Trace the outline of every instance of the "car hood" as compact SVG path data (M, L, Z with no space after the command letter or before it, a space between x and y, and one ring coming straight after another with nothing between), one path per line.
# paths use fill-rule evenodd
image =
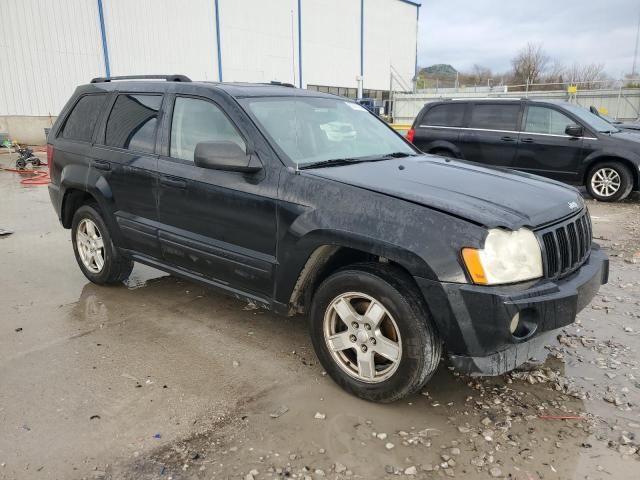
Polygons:
M563 184L540 177L501 168L486 167L475 163L427 155L414 157L325 168L308 169L304 173L359 187L409 201L451 214L490 228L503 227L514 230L524 226L535 228L568 216L583 208L584 202L578 191Z

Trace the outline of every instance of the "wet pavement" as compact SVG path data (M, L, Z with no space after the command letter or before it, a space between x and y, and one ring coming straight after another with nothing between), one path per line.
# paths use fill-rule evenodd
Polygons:
M597 239L611 254L611 280L572 326L561 331L546 362L500 377L485 379L462 377L444 363L422 393L392 405L370 404L343 393L323 372L315 357L303 318L284 318L138 264L126 285L104 288L88 283L75 263L68 230L61 229L50 204L46 187L20 185L20 175L0 171L0 228L15 232L0 239L0 479L126 479L399 478L634 479L640 478L640 371L640 201L636 198L613 206L589 201Z

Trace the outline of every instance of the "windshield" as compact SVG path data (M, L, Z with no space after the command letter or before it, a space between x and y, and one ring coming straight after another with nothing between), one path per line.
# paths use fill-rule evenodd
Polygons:
M401 138L370 113L358 104L338 99L311 97L268 97L266 98L247 98L241 102L270 138L287 156L297 166L340 159L350 159L382 157L395 154L415 155L415 151Z
M572 104L563 104L562 107L569 111L578 117L589 127L601 133L618 132L619 130L610 123L598 116L592 113L587 108Z

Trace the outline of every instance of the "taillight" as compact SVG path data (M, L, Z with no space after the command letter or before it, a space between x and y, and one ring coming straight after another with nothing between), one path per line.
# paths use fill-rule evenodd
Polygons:
M413 143L415 134L415 130L414 128L411 128L407 131L406 138L410 143Z
M47 144L46 154L49 173L49 176L51 176L53 166L54 156L54 148L52 144Z

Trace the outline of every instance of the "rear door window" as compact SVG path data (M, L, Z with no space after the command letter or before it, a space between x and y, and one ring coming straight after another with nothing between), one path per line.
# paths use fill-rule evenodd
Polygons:
M515 131L517 130L520 108L520 104L477 104L473 105L469 128L496 130Z
M219 107L209 101L186 97L176 97L172 118L171 131L170 156L176 158L190 161L194 161L194 154L196 146L199 142L212 141L226 141L235 143L246 153L246 146L243 139L231 122Z
M155 95L121 94L117 98L107 122L105 140L106 145L141 152L150 153L154 152L159 110L162 102L162 95Z
M447 104L437 105L429 109L426 113L421 122L421 125L428 126L438 126L459 127L463 126L463 122L466 104L455 103L457 104Z
M567 116L554 109L538 106L529 106L527 112L527 117L524 129L526 132L559 135L565 135L565 130L568 125L575 124L575 122Z
M102 110L103 105L106 98L106 94L96 94L94 95L85 95L78 100L66 121L61 134L61 138L86 142L91 142L94 129Z

